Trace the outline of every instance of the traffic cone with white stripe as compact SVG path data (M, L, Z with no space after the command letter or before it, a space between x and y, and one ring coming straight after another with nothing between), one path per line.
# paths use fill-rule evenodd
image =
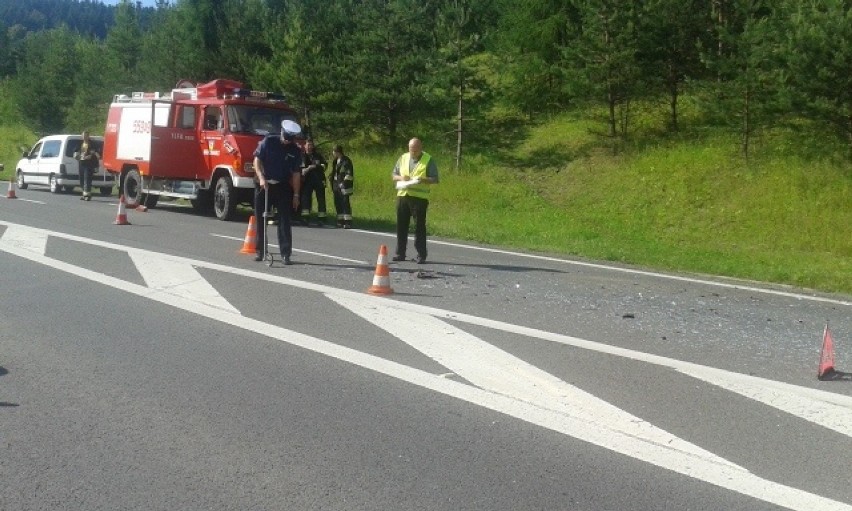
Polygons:
M381 245L380 248L376 267L372 286L366 291L370 294L377 295L388 295L393 293L390 283L388 260L388 253L386 245Z
M830 379L835 372L834 363L835 356L834 353L833 339L827 325L824 330L823 341L820 356L820 362L818 372L818 379L821 380Z
M127 218L126 210L125 205L125 200L123 194L119 197L119 203L117 216L114 225L131 225Z
M14 179L10 179L9 186L6 197L8 199L17 199L15 187L15 183Z
M254 215L250 216L250 217L243 245L240 251L243 254L250 254L254 255L257 251L256 242L257 233L256 232L256 219Z

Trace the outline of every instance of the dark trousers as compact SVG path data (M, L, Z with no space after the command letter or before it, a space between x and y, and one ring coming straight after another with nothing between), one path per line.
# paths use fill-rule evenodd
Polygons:
M277 231L281 256L289 257L292 252L292 233L291 218L293 191L289 186L281 183L267 184L269 189L268 196L268 207L271 212L273 206L277 211L276 215L278 222ZM266 205L266 199L264 189L259 186L255 186L254 209L257 222L256 239L256 248L259 254L263 253L265 242L265 231L268 225L264 216L264 212Z
M426 239L426 216L428 205L428 200L420 198L408 196L397 196L397 238L396 255L405 257L406 253L409 228L411 218L413 217L415 222L415 241L414 245L419 257L426 258L427 254Z
M301 216L305 217L304 220L309 216L312 208L312 203L313 195L316 195L317 209L319 218L324 218L326 214L325 180L323 175L317 173L317 171L311 171L306 177L302 186L301 199Z
M350 195L345 195L336 191L333 195L335 211L338 223L344 223L348 221L351 222L352 218L352 213Z
M93 174L94 170L92 167L85 164L81 161L79 165L79 185L84 193L91 193Z

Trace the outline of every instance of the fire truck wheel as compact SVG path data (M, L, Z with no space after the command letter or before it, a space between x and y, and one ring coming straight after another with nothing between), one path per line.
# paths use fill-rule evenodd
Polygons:
M23 190L27 189L28 185L25 181L24 177L23 172L19 171L18 170L16 178L17 184L17 188Z
M137 168L130 168L124 177L122 194L124 195L125 201L128 207L135 207L142 203L143 196L142 187L142 178Z
M214 212L217 218L224 221L231 219L234 215L236 207L236 201L234 189L229 176L225 175L221 175L216 181L213 200Z

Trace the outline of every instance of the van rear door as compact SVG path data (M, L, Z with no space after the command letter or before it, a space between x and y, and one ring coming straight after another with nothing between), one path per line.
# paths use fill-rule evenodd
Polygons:
M61 150L62 140L45 140L42 145L41 152L37 160L37 168L36 173L38 177L36 182L48 184L50 175L60 175L62 160ZM74 172L74 177L76 177L75 169L64 169L70 172Z

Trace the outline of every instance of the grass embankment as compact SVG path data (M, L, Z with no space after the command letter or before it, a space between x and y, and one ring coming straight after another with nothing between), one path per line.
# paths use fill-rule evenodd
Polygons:
M586 121L565 117L539 125L507 147L469 156L461 172L452 171L453 153L427 146L439 163L443 183L433 189L428 228L433 235L474 240L485 243L641 265L652 268L722 275L835 292L852 293L852 166L847 162L802 155L822 142L802 140L800 134L782 130L761 136L747 164L740 154L738 139L712 131L699 139L659 141L655 146L627 148L617 156L600 147L600 141ZM393 226L393 194L388 176L396 158L397 154L354 155L356 174L355 216Z
M781 130L759 137L748 163L740 155L736 138L715 131L643 146L639 142L614 156L601 143L586 121L566 116L537 125L506 144L468 153L461 170L453 170L453 152L424 139L425 149L437 159L442 183L433 189L429 215L430 235L472 240L483 243L640 265L653 268L723 275L835 292L852 293L852 165L847 161L820 157L822 139L804 140L797 133ZM394 230L394 190L389 176L400 149L392 152L349 152L356 166L356 192L353 205L357 225L389 231ZM7 166L1 178L8 182L19 153L18 146L32 143L36 137L20 130L0 127L0 161Z

